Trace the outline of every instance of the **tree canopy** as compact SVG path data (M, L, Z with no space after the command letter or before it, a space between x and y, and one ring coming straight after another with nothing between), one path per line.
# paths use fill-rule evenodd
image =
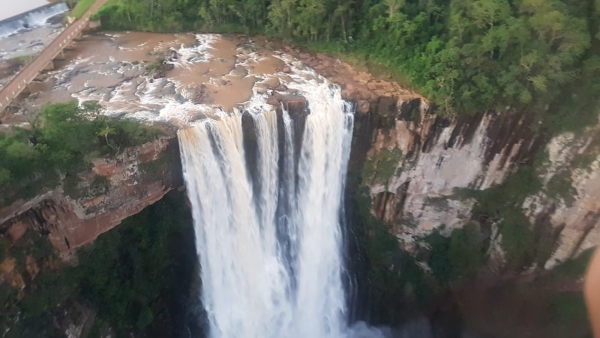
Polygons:
M264 33L307 43L325 42L328 47L359 54L370 60L387 66L407 76L413 86L434 101L444 114L469 113L509 107L539 112L549 111L559 100L566 101L572 94L592 96L592 105L596 104L598 86L577 85L599 76L598 47L598 17L600 1L595 0L299 0L112 0L98 15L109 29L138 29L156 31L198 30L216 32Z

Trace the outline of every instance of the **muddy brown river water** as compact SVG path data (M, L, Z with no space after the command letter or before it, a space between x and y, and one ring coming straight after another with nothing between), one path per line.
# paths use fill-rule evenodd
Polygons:
M213 116L252 105L266 104L267 98L274 90L286 95L294 94L285 83L301 81L324 81L318 75L307 69L297 60L280 52L273 52L254 43L250 38L204 34L161 34L137 32L101 33L90 35L77 42L74 49L66 51L65 59L55 61L56 68L45 75L45 80L34 84L31 95L21 100L21 106L38 107L48 103L66 102L75 99L80 101L97 100L105 107L105 114L113 116L173 123L179 125L187 125L201 118ZM166 56L169 70L161 77L151 76L148 68L158 59ZM5 124L17 124L26 121L20 112L4 111L0 119Z

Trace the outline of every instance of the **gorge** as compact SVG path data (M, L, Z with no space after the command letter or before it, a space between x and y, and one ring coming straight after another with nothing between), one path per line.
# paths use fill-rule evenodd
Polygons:
M107 157L92 161L93 169L76 187L84 192L76 197L65 194L63 186L1 209L3 235L14 249L28 230L42 233L67 260L79 256L74 251L118 231L124 236L128 217L159 200L149 208L162 208L161 199L170 190L185 190L193 219L200 268L189 267L188 273L201 276L200 291L206 314L190 311L207 322L205 329L212 337L266 336L371 337L383 333L409 337L452 336L456 331L511 336L472 314L482 306L464 303L469 285L497 286L511 280L543 279L597 244L597 152L595 124L580 133L543 134L535 128L538 121L511 110L452 118L434 113L431 102L387 79L377 79L332 57L282 45L272 51L259 40L208 35L155 36L144 32L118 35L95 35L86 47L48 78L47 87L27 100L42 103L72 99L95 99L108 108L106 113L179 126L176 141L173 129L152 141L123 151L114 160ZM134 299L127 315L135 319L120 327L88 290L86 294L104 323L77 315L69 319L81 335L92 325L111 327L119 334L151 335L160 314L148 300ZM561 337L567 327L560 319L586 330L585 316L559 313L556 326L549 325L545 312L532 322L536 336ZM37 278L33 264L24 264L22 271L3 263L2 278L25 296ZM455 290L463 317L444 324L457 302L435 299L417 306L429 286L434 296ZM577 295L580 274L548 286L547 293ZM145 72L158 55L175 49L164 78ZM4 262L34 262L43 269L52 265L30 254L12 257L10 248ZM108 189L90 194L96 175L106 178ZM371 329L355 320L401 328L396 332ZM110 250L136 262L137 245L132 245L132 254L122 248ZM507 314L498 324L522 333L531 328L512 325ZM411 320L424 320L426 329L411 331ZM95 54L93 48L113 48L117 53ZM158 215L149 222L172 218ZM203 76L195 83L189 75ZM9 116L18 123L22 115ZM138 41L133 34L144 34Z

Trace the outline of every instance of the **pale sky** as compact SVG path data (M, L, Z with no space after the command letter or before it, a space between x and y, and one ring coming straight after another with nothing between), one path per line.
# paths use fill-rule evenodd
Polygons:
M31 10L49 3L49 1L45 0L0 0L0 21L27 11Z

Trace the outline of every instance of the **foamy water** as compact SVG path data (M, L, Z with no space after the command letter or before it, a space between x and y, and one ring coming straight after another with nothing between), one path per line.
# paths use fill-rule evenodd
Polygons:
M31 11L9 19L8 20L0 21L0 39L17 33L23 30L25 30L43 26L47 23L49 19L57 15L68 11L68 8L65 3L59 3L38 9L36 9ZM22 11L18 9L20 1L13 1L11 5L2 5L3 11L1 16L11 17L4 13L4 9L8 9L7 13L11 12L17 14Z
M308 100L311 109L304 130L297 130L298 117L292 118L285 111L279 116L271 109L260 106L246 111L246 127L240 113L222 115L220 119L206 121L179 132L186 185L192 205L203 286L202 300L208 314L211 337L381 337L381 331L364 326L348 327L346 301L342 280L343 266L341 225L343 194L353 126L353 112L349 104L342 100L339 89L324 82L306 81L294 85ZM295 153L297 139L293 133L303 132L299 153ZM277 139L281 135L285 141L281 150ZM283 128L278 130L278 118Z
M260 101L264 104L267 96L272 90L259 89L259 85L270 78L278 78L281 83L288 84L291 75L295 79L314 79L316 75L292 66L292 74L283 74L275 69L290 60L282 61L271 55L256 52L246 46L236 46L237 42L212 34L183 35L180 40L195 38L195 43L174 43L174 35L160 35L161 42L155 41L151 44L143 41L137 42L129 40L130 32L95 37L89 45L80 44L78 55L56 70L51 72L52 90L33 95L29 100L34 104L65 101L72 98L81 101L97 100L104 107L107 115L152 121L173 123L179 125L190 125L199 120L216 116L215 111L232 111L254 106ZM170 50L176 51L178 57L170 62L174 68L165 78L152 79L145 71L146 65L138 60L142 58L149 63ZM203 102L196 99L201 86L209 99ZM156 41L158 35L148 35Z
M106 115L125 116L136 119L171 122L176 121L182 124L189 124L200 116L211 116L215 110L222 106L224 102L196 103L193 98L195 89L201 85L212 85L211 90L216 88L227 97L229 89L225 87L218 87L221 81L244 81L244 77L234 76L229 73L204 76L192 73L195 67L205 65L218 59L211 54L215 50L213 44L220 40L219 35L201 34L196 35L196 43L192 46L180 45L176 47L164 48L161 42L151 53L159 54L159 51L172 49L177 52L178 58L170 62L175 68L172 72L194 79L194 83L184 83L176 77L170 77L154 79L144 74L145 65L112 57L102 58L97 55L76 58L63 67L51 73L54 79L54 92L66 92L67 95L80 101L97 100L106 108ZM117 50L125 55L129 53L135 54L137 50L144 49L144 42L136 47L116 46ZM252 84L248 88L248 97L237 102L241 105L248 104L252 101ZM44 93L48 97L40 103L52 101L53 93ZM118 41L119 35L113 33L110 40ZM232 94L240 88L233 88ZM234 48L232 55L237 52Z

